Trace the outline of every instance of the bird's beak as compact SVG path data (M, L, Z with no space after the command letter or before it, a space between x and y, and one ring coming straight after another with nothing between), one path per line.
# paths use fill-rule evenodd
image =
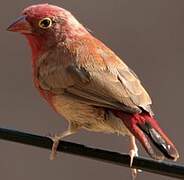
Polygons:
M23 34L30 34L32 31L31 25L29 23L26 19L26 15L23 15L21 16L17 19L10 25L9 26L7 29L9 31L15 32L19 32Z

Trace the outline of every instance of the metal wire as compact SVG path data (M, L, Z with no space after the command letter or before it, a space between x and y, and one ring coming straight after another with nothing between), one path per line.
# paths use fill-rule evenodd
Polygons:
M64 141L61 141L58 147L58 151L75 155L81 156L100 161L110 163L115 165L129 167L130 162L130 158L128 154L122 154L105 150L88 147L83 145ZM153 173L163 175L180 179L184 179L184 166L169 162L157 161L154 160L141 157L135 157L133 163L132 167L134 168L141 169L141 170ZM0 129L0 139L16 142L42 148L51 149L52 145L52 141L47 137L36 135L9 129L1 128Z

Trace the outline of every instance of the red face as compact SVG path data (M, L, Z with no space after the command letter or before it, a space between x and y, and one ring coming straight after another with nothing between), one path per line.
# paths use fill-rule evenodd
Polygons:
M20 17L8 27L8 30L11 31L15 32L19 32L26 35L28 34L37 35L37 36L40 35L44 36L44 34L50 34L50 36L52 32L56 31L57 24L60 24L61 19L60 17L62 16L59 16L61 13L62 12L60 8L54 6L50 6L46 4L44 5L31 6L25 9Z
M33 52L33 56L37 56L34 54L38 54L42 49L46 49L53 45L54 44L60 39L61 35L61 29L65 23L65 10L61 8L54 6L46 4L42 4L38 5L30 6L23 11L21 16L10 25L7 29L7 30L15 32L18 32L24 35L25 35L28 40Z
M52 47L62 41L65 41L66 39L70 41L76 38L81 35L88 34L87 30L71 15L71 13L66 10L56 6L45 4L40 4L38 5L34 5L27 8L23 11L21 16L8 27L8 31L18 32L26 36L32 49L33 56L36 57L40 52L41 51L50 49Z

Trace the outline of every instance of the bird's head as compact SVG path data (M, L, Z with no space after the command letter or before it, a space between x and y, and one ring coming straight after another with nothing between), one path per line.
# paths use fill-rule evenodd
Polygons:
M8 28L9 31L18 32L26 36L27 40L28 39L33 51L37 50L41 48L49 48L62 41L75 39L76 37L84 35L88 33L86 29L78 22L70 12L64 9L57 6L46 4L37 4L39 5L34 5L30 6L23 10L23 11L20 17L11 24Z

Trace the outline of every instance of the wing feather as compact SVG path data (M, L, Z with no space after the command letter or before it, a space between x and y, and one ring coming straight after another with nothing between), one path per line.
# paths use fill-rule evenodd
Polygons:
M38 77L41 82L42 89L48 89L56 94L63 93L67 95L73 95L78 98L85 103L90 104L97 106L124 110L133 113L137 112L141 112L141 108L142 108L151 113L151 107L150 109L151 100L148 94L142 86L140 81L133 71L114 53L103 44L99 41L95 39L85 39L73 43L65 47L60 47L53 51L53 49L46 57L44 54L44 58L40 58L39 62L39 66Z

